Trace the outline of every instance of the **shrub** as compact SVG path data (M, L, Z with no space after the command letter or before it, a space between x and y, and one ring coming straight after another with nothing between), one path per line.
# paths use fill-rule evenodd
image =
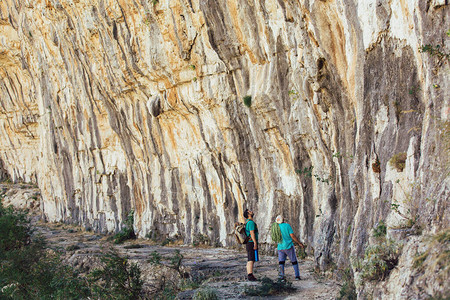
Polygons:
M387 228L383 220L381 220L373 230L373 236L377 238L385 237L386 235Z
M127 218L125 221L125 225L121 230L121 231L114 236L114 243L117 244L123 243L125 241L131 239L135 239L136 237L133 227L134 219L134 211L130 211L127 216Z
M251 107L252 101L252 97L249 95L245 96L244 95L243 100L244 104L248 107Z
M196 246L203 245L210 245L210 240L208 236L200 233L196 234L195 233L193 240L193 246L198 247Z
M291 282L283 281L274 281L267 277L263 277L261 281L261 285L256 287L246 287L244 293L248 296L257 296L262 297L279 294L295 291L295 288L293 287Z
M170 268L174 270L179 274L179 278L175 280L168 278L167 279L164 275L160 275L159 279L156 280L157 284L153 287L154 291L152 295L152 299L175 299L178 292L183 290L199 288L200 284L199 280L195 280L187 279L189 276L189 274L183 272L182 267L182 262L183 256L179 250L175 250L172 257L169 257L166 261L168 260L168 264L162 262L162 257L157 251L153 251L150 255L148 262L154 265L164 266Z
M161 262L161 258L162 258L160 254L156 251L154 251L150 253L150 259L147 261L152 264L159 265Z
M148 232L145 236L147 238L154 242L156 242L162 239L162 237L158 230L154 229L156 230L152 230Z
M66 251L74 251L80 249L80 246L75 244L74 245L70 245L66 247Z
M44 239L33 234L33 229L25 215L10 208L4 208L0 200L0 299L135 299L141 295L142 283L140 279L140 268L135 264L129 264L127 260L111 253L101 260L106 265L101 269L94 271L89 277L89 282L82 278L78 272L71 267L63 265L58 253L48 250Z
M91 280L89 280L92 285L94 298L102 299L106 294L108 299L136 299L140 298L142 292L143 282L141 278L141 271L138 265L134 263L129 263L127 259L121 257L113 252L111 252L100 259L104 265L102 268L94 270L89 276Z
M338 300L355 300L357 299L356 288L355 286L353 277L350 268L346 268L342 273L342 275L343 283L339 293Z
M174 243L174 240L170 238L168 238L164 239L161 243L161 246L166 246L172 243L173 241Z
M14 211L12 207L4 208L2 203L0 199L0 257L4 256L4 252L20 249L27 245L31 243L32 230L28 220L27 219L25 214L18 212Z
M174 255L169 259L170 263L169 267L173 269L178 272L181 277L184 277L184 274L181 269L182 261L184 257L180 252L180 250L176 249Z
M193 279L187 278L189 279L182 279L180 282L179 286L180 290L184 291L187 290L193 290L199 288L199 287L201 283L201 279Z
M195 294L194 295L193 300L215 300L219 299L216 293L213 289L209 288L204 288L197 290Z
M441 47L441 45L433 45L428 44L421 46L420 51L420 52L424 53L428 53L431 56L435 56L439 58L440 59L450 59L450 54L443 51Z
M33 230L27 218L23 213L15 211L10 207L5 209L0 200L0 298L5 299L64 299L87 298L89 295L89 290L87 285L71 267L62 265L59 256L50 252L46 251L46 245L45 240L32 234Z
M174 282L168 281L169 282L163 281L161 289L152 295L152 299L163 300L169 300L176 299L178 294L179 290L177 286Z
M307 256L306 250L305 250L307 245L304 245L304 247L298 247L297 250L296 254L299 259L305 259Z
M381 172L380 161L379 162L378 157L373 164L372 162L372 168L375 173L379 173Z
M367 247L363 261L358 263L358 269L360 269L362 279L368 280L372 280L376 281L383 280L387 277L390 272L398 263L398 258L400 254L401 250L401 246L393 241L392 240L388 240L383 243L372 245Z
M402 172L405 166L405 164L407 156L406 152L401 152L396 154L389 160L390 165L396 168L398 172Z

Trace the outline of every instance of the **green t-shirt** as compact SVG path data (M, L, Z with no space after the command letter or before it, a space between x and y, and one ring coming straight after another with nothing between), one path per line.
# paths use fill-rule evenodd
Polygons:
M277 249L280 250L285 250L290 249L293 245L293 241L290 235L290 234L294 233L291 227L288 223L280 223L279 226L281 231L282 237L282 242L280 243L278 243Z
M246 224L246 229L245 227L246 235L249 236L250 236L250 231L253 230L255 231L256 242L258 242L258 229L256 223L252 220L247 219ZM251 237L249 241L252 241Z

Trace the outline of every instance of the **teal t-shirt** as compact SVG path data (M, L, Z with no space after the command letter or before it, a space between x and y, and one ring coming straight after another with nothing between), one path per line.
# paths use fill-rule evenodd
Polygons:
M282 242L280 243L278 243L277 249L279 250L283 250L290 249L293 245L293 241L290 235L291 233L292 235L293 231L291 227L288 223L283 223L279 224L282 236Z
M250 236L250 231L253 230L255 231L256 242L258 242L258 231L256 223L252 220L247 219L246 224L246 229L245 227L246 235L249 236ZM251 242L251 237L250 240Z

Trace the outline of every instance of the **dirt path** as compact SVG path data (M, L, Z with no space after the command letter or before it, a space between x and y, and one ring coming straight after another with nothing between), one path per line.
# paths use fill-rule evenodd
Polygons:
M261 282L248 282L245 275L246 255L244 249L240 251L221 248L197 248L185 246L166 247L155 245L147 240L136 240L117 245L107 240L107 237L84 231L75 227L61 224L37 223L38 229L48 241L50 246L62 250L66 253L65 257L68 262L80 268L90 269L94 264L92 257L97 257L109 250L115 249L119 254L127 256L131 261L139 263L143 272L144 281L151 282L155 272L154 268L148 261L154 251L158 252L164 259L172 256L178 248L183 256L183 267L193 276L203 276L204 280L201 287L208 287L215 290L220 299L257 299L262 297L250 297L245 295L244 291L251 287L257 287ZM286 277L296 289L293 293L277 296L263 297L267 299L335 299L340 287L333 281L318 278L313 272L313 261L307 259L299 262L302 279L301 281L294 281L294 272L289 262L286 266ZM257 278L267 277L273 280L277 280L277 258L273 256L262 256L260 262L256 262L255 274ZM178 294L178 299L191 299L196 290L188 290ZM129 247L139 247L134 249Z

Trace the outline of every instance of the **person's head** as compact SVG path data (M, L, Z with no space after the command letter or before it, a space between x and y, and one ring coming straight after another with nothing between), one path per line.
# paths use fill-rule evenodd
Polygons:
M248 219L249 217L253 217L254 213L252 210L246 209L243 214L244 218Z
M279 214L276 218L276 221L278 224L283 223L284 220L282 216L280 215Z

